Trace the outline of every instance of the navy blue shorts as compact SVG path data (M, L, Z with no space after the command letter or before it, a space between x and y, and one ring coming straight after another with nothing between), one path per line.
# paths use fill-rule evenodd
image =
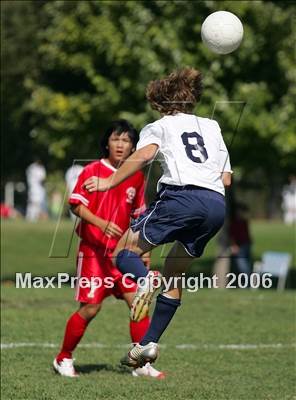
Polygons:
M225 203L224 196L217 192L191 185L181 186L166 185L162 184L161 188L155 200L144 213L137 220L132 223L131 228L134 232L140 231L140 237L153 245L158 245L171 242L178 241L183 244L186 251L193 257L200 257L210 239L217 233L224 223L225 211Z

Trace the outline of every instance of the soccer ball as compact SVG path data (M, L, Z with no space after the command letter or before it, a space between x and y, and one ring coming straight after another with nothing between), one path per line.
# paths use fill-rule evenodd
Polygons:
M218 11L209 15L204 21L201 28L201 34L202 40L207 47L214 52L220 54L227 54L232 52L238 48L242 40L243 36L243 26L240 20L237 16L232 13L225 11Z

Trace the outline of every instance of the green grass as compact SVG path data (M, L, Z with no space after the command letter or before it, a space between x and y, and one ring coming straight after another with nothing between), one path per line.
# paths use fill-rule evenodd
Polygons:
M61 223L53 254L59 258L48 258L56 223L50 222L29 225L22 221L9 221L2 224L2 279L6 279L2 285L1 301L2 343L37 343L35 347L2 348L2 378L1 393L4 400L13 400L100 399L120 399L167 400L171 399L226 400L296 400L295 374L296 370L295 359L296 328L295 313L295 292L288 290L280 293L274 290L201 290L196 293L184 293L183 305L161 340L161 354L157 367L167 372L167 380L157 382L145 379L134 379L127 369L119 367L118 362L124 351L122 347L130 342L128 331L128 311L124 303L111 298L106 300L102 311L90 325L81 345L99 343L102 347L79 347L75 353L77 369L81 372L81 377L75 381L55 376L50 366L62 339L66 318L78 307L73 299L73 290L68 287L60 289L17 289L7 279L14 279L15 271L31 272L35 275L55 275L58 271L74 273L75 241L68 257L66 257L71 237L72 224L66 220ZM279 223L255 222L252 226L254 241L254 251L258 258L263 251L269 249L293 252L294 230ZM215 254L215 243L211 242L198 268L212 264ZM157 265L163 263L158 252L154 252L152 264ZM258 345L253 348L231 348L220 345ZM193 348L176 348L181 344L194 345ZM54 347L37 347L45 343L51 343Z
M15 272L31 272L36 275L55 275L59 272L68 272L74 274L75 270L74 264L77 239L75 235L72 237L74 225L72 221L64 220L58 226L56 237L55 233L57 222L42 222L35 224L29 224L24 221L4 221L2 224L2 235L1 254L2 268L1 275L2 279L14 279ZM281 251L290 252L293 256L293 266L296 267L296 236L295 227L290 226L286 226L280 222L255 221L251 226L252 235L254 244L253 249L254 259L259 260L263 252L267 250ZM202 258L194 263L192 269L210 271L214 262L216 253L216 243L213 239L208 245ZM160 268L171 245L166 245L160 247L153 251L152 258L152 265ZM52 247L51 257L48 256Z
M89 327L82 344L100 343L106 346L102 348L78 348L75 354L77 367L81 374L80 380L68 380L55 375L51 369L51 362L58 349L37 347L2 349L2 399L78 399L82 394L84 399L187 399L240 400L293 399L295 364L295 340L294 295L289 291L279 294L274 291L205 290L193 294L185 293L182 306L161 342L164 346L157 367L169 373L166 381L155 382L150 380L132 378L127 370L119 367L118 362L125 349L117 347L129 343L128 328L128 311L123 303L110 298L105 302L103 310ZM2 291L3 299L2 328L2 343L32 342L57 344L61 341L66 318L75 308L71 288L39 290L4 287ZM278 348L236 349L218 348L222 344L279 344L284 345ZM179 344L194 344L198 349L175 349Z

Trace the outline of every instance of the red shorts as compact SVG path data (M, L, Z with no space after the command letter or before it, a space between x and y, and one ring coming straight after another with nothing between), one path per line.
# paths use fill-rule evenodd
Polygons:
M117 298L122 299L124 293L136 292L137 286L132 280L123 277L121 273L117 268L113 266L111 257L112 251L105 255L105 249L98 249L81 240L77 258L77 273L76 294L75 299L82 303L99 304L108 296L113 295Z

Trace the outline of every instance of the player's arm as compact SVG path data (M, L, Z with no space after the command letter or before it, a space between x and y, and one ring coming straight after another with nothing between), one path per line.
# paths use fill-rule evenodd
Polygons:
M232 176L231 172L223 172L221 176L222 181L224 186L226 187L231 185L231 174Z
M231 168L229 153L224 141L219 124L215 120L214 123L216 126L217 131L220 138L219 155L219 159L218 159L221 175L221 179L224 186L225 187L230 186L231 184L231 175L233 172Z
M117 225L112 222L108 221L105 220L97 216L90 211L87 207L82 204L72 204L71 209L74 214L82 219L86 222L91 224L97 227L103 231L106 235L110 237L114 237L116 236L120 237L124 234L123 233L122 229Z
M121 166L118 170L107 178L103 179L94 176L86 180L83 185L89 192L98 191L106 191L111 188L115 187L142 168L153 159L158 149L158 144L150 144L138 150L133 153Z

